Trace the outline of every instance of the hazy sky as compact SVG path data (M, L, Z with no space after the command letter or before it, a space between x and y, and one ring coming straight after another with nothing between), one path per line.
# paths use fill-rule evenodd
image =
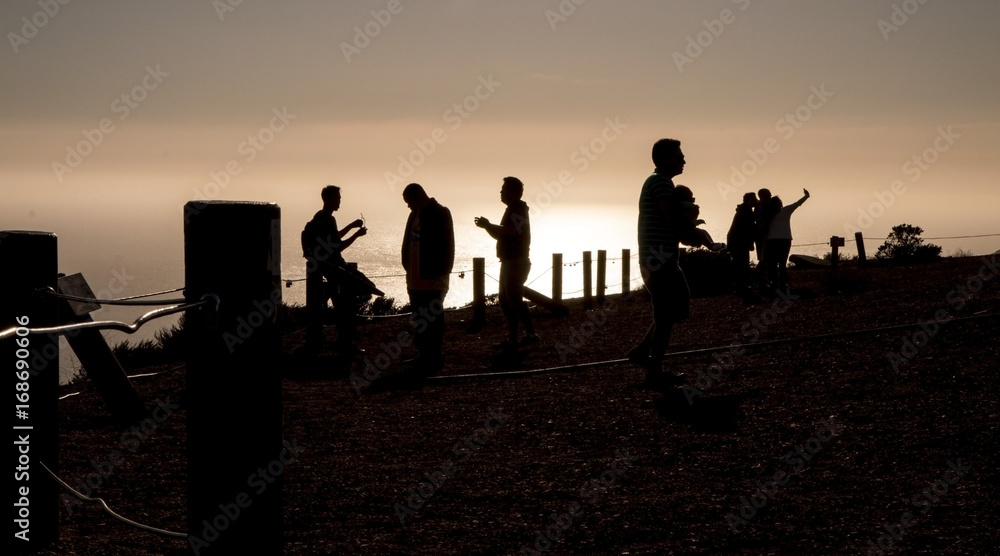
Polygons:
M0 228L56 231L75 248L121 239L117 231L129 227L179 245L182 231L179 206L194 197L273 201L283 206L287 234L318 209L318 189L329 182L345 186L344 213L397 219L406 214L398 186L416 180L466 220L479 213L499 215L497 193L502 176L515 175L526 181L528 202L551 212L585 203L634 205L642 180L652 169L648 150L657 137L681 138L689 166L677 182L693 187L709 223L725 229L742 192L767 187L791 201L810 188L809 223L816 235L845 235L845 223L880 237L901 221L921 225L932 235L998 233L997 153L1000 149L999 1L993 0L684 1L518 0L389 1L207 0L184 2L47 0L4 4L0 136Z

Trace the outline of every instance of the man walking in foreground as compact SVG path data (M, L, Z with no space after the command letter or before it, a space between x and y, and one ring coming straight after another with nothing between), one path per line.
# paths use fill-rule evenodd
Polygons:
M679 243L682 238L691 237L693 224L690 220L683 218L683 212L676 197L672 178L683 173L685 159L678 139L661 139L653 145L652 154L655 170L644 182L639 199L638 236L641 275L651 299L653 311L653 322L642 341L628 353L628 360L647 369L645 387L661 390L681 383L680 377L662 370L662 362L674 323L684 320L689 314L690 292L684 275L678 264Z
M412 182L404 188L402 196L410 210L404 233L401 252L402 265L406 272L406 280L412 313L411 322L415 328L419 356L415 363L416 373L421 376L431 376L443 367L444 312L443 301L449 286L449 277L454 263L454 236L452 216L449 210L428 196L421 185Z

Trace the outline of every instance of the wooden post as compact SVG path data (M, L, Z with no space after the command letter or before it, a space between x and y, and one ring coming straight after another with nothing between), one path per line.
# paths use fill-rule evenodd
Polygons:
M552 288L551 297L553 301L558 303L562 301L562 286L563 264L563 255L560 253L554 253L552 256Z
M830 240L830 244L832 248L831 261L831 271L835 272L837 269L839 257L839 247L846 245L844 237L832 236Z
M585 309L589 309L592 308L593 304L591 288L591 251L584 251L582 264L583 268L583 296Z
M864 266L867 262L863 236L862 232L856 232L855 237L858 253L858 262L859 266Z
M597 271L596 294L596 300L598 305L603 305L605 297L606 281L606 269L607 255L606 250L598 250L597 255Z
M631 283L630 274L631 264L630 249L622 249L622 294L623 300L631 300Z
M218 296L218 308L202 306L185 312L184 337L188 352L186 383L188 456L188 523L189 545L194 554L282 553L282 500L284 468L298 457L293 443L282 443L280 337L277 324L281 301L280 272L280 208L274 204L244 202L212 201L199 203L189 202L185 207L185 298L192 303L208 295Z
M57 237L50 232L0 232L0 263L4 270L0 275L0 330L18 327L21 331L12 338L0 341L0 352L5 368L14 370L12 441L14 491L9 491L14 517L14 553L37 553L58 539L59 486L38 464L43 462L53 473L58 473L58 422L59 344L57 335L27 335L27 329L58 325L58 305L53 297L34 294L40 288L55 288L57 275Z
M485 258L473 258L473 321L474 325L482 325L485 321Z
M67 335L67 341L86 371L87 376L97 389L112 415L117 421L127 424L140 422L145 416L146 408L101 332L96 329L83 329L77 334ZM99 309L101 305L60 300L60 311L64 315L63 322L70 323L80 323L93 322L90 311ZM81 273L57 278L57 288L59 293L81 297L93 298L94 294Z

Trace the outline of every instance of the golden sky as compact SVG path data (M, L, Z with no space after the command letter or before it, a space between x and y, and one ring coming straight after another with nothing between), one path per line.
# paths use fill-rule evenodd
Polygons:
M478 213L495 212L500 178L514 174L526 181L528 202L556 209L586 203L634 205L642 181L652 168L648 149L664 135L682 140L689 166L676 181L693 187L706 220L724 229L742 192L766 187L792 201L807 187L813 195L808 219L816 234L844 235L851 225L882 238L892 225L907 221L939 235L995 233L1000 196L996 183L1000 133L1000 73L998 69L1000 4L994 0L843 0L835 2L765 0L657 1L546 0L209 1L191 2L45 0L4 4L2 21L7 43L1 50L0 229L37 229L78 236L135 223L160 235L180 237L179 206L193 198L277 201L289 221L305 221L318 207L318 187L331 182L345 187L345 210L393 219L405 217L400 186L417 180L445 204Z

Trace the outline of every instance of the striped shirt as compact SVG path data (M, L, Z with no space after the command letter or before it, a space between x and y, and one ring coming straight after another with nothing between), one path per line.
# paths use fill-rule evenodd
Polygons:
M674 202L674 182L665 174L655 172L645 180L639 199L638 240L640 263L653 270L663 267L664 257L672 257L675 262L679 240L675 224L663 215L659 205L660 201Z

